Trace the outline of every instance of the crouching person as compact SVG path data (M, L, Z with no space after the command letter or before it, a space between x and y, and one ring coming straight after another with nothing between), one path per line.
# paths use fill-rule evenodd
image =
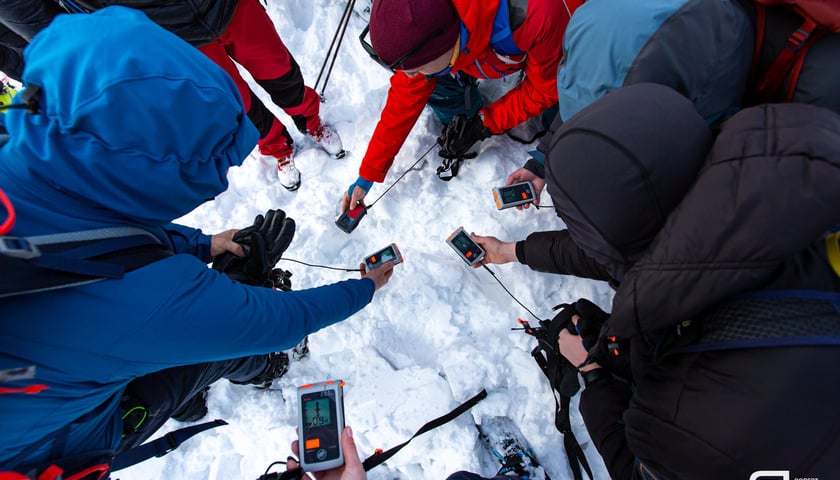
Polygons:
M840 332L840 250L837 233L830 233L840 221L840 189L840 116L828 109L802 104L763 105L743 110L724 123L716 139L688 100L663 85L640 84L615 90L577 113L560 127L552 139L546 163L547 189L566 230L534 233L522 242L506 243L491 237L477 237L494 264L518 260L538 270L609 281L616 289L610 316L589 308L572 318L579 336L566 331L559 333L559 352L579 367L586 384L579 407L592 439L613 479L748 479L757 471L788 471L791 477L828 478L840 470L840 423L833 421L840 394L840 348L836 345Z
M0 150L0 186L14 207L3 226L16 219L9 236L30 238L40 249L20 240L0 254L3 273L0 324L0 471L11 470L33 475L64 470L65 478L91 468L100 473L131 462L119 453L147 439L169 417L184 412L187 402L219 378L262 385L280 373L272 353L293 347L306 335L343 320L363 308L394 271L387 266L355 279L307 290L284 292L245 283L206 266L216 256L220 269L243 278L266 275L291 239L295 224L280 212L272 212L235 237L233 230L212 236L170 223L226 189L228 168L240 165L256 144L258 135L229 76L204 55L134 10L113 6L89 15L62 15L31 41L23 77L26 88L2 118L9 137ZM149 415L138 425L124 425L123 416L135 405L145 405ZM63 233L96 232L72 244Z

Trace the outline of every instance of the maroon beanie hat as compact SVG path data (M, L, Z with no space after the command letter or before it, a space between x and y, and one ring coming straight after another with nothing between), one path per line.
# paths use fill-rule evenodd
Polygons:
M374 0L369 23L371 44L376 53L384 62L391 64L419 46L419 50L411 55L399 65L395 65L394 69L409 70L419 67L439 57L454 46L460 30L460 19L450 0Z

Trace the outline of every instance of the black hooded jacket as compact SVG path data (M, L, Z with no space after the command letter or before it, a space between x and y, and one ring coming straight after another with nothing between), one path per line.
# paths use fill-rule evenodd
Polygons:
M617 288L612 311L601 334L629 340L635 389L610 378L590 385L582 394L580 407L591 436L614 478L640 478L640 471L651 470L660 478L745 479L757 470L788 470L794 476L828 478L840 470L840 421L835 409L840 399L840 347L782 346L775 348L746 348L663 355L661 338L682 321L697 319L741 293L784 290L817 291L840 299L840 278L826 259L825 233L840 220L840 116L828 110L801 104L764 105L742 111L724 124L715 141L688 101L666 87L642 84L617 90L572 117L555 133L547 161L547 189L568 230L535 234L516 247L521 259L533 268L609 280ZM790 320L806 327L813 318L794 311ZM837 325L839 301L835 300L831 318Z
M200 47L213 41L223 33L229 24L239 0L84 0L75 0L81 5L91 10L98 10L110 5L120 5L143 11L153 21L195 46Z

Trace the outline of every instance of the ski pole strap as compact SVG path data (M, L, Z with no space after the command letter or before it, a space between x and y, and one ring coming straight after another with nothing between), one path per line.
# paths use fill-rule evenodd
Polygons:
M451 421L477 404L487 396L487 390L483 389L477 394L448 413L429 422L422 426L414 435L404 442L383 452L378 452L365 459L363 463L364 470L368 471L377 466L385 462L415 438L420 435Z
M224 425L228 424L225 420L217 419L212 421L186 427L170 432L158 439L130 449L117 455L111 463L111 471L117 471L129 467L153 457L162 457L178 447L182 443L188 439L204 431Z

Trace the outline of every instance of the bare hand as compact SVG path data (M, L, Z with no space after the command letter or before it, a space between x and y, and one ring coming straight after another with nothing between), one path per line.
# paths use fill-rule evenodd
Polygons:
M341 440L345 463L340 467L319 472L312 474L319 480L366 480L367 477L357 451L353 438L350 426L344 428L342 433ZM291 448L294 453L299 456L299 446L298 441L293 441ZM293 459L289 459L287 465L287 469L295 468L299 465Z
M520 168L508 176L506 185L510 185L515 183L519 183L527 181L531 182L534 188L535 198L532 203L539 206L540 200L540 195L545 186L545 179L539 177L532 172L524 168ZM515 208L519 210L528 209L531 203L517 206Z
M588 353L584 346L580 336L572 334L564 328L559 334L557 341L560 352L572 365L576 366L580 365L586 360ZM592 363L580 368L580 372L584 372L596 369L601 367L596 363ZM578 315L573 315L571 321L575 326L580 318Z
M518 261L515 250L516 246L516 242L503 242L495 237L490 236L484 237L471 233L471 238L483 248L486 253L483 261L473 266L473 268L478 268L483 264L489 263L492 264L503 264Z
M212 257L215 257L225 252L229 252L237 256L244 256L245 253L242 247L239 243L233 241L233 237L240 229L231 229L211 236L211 241L210 252Z
M362 188L356 185L353 190L352 199L347 192L344 192L341 205L341 213L346 212L348 209L357 207L358 206L364 206L364 199L367 192Z
M376 290L378 290L387 283L393 274L395 264L394 261L390 261L383 264L379 267L368 272L365 272L364 262L360 264L361 278L369 278L374 281Z

